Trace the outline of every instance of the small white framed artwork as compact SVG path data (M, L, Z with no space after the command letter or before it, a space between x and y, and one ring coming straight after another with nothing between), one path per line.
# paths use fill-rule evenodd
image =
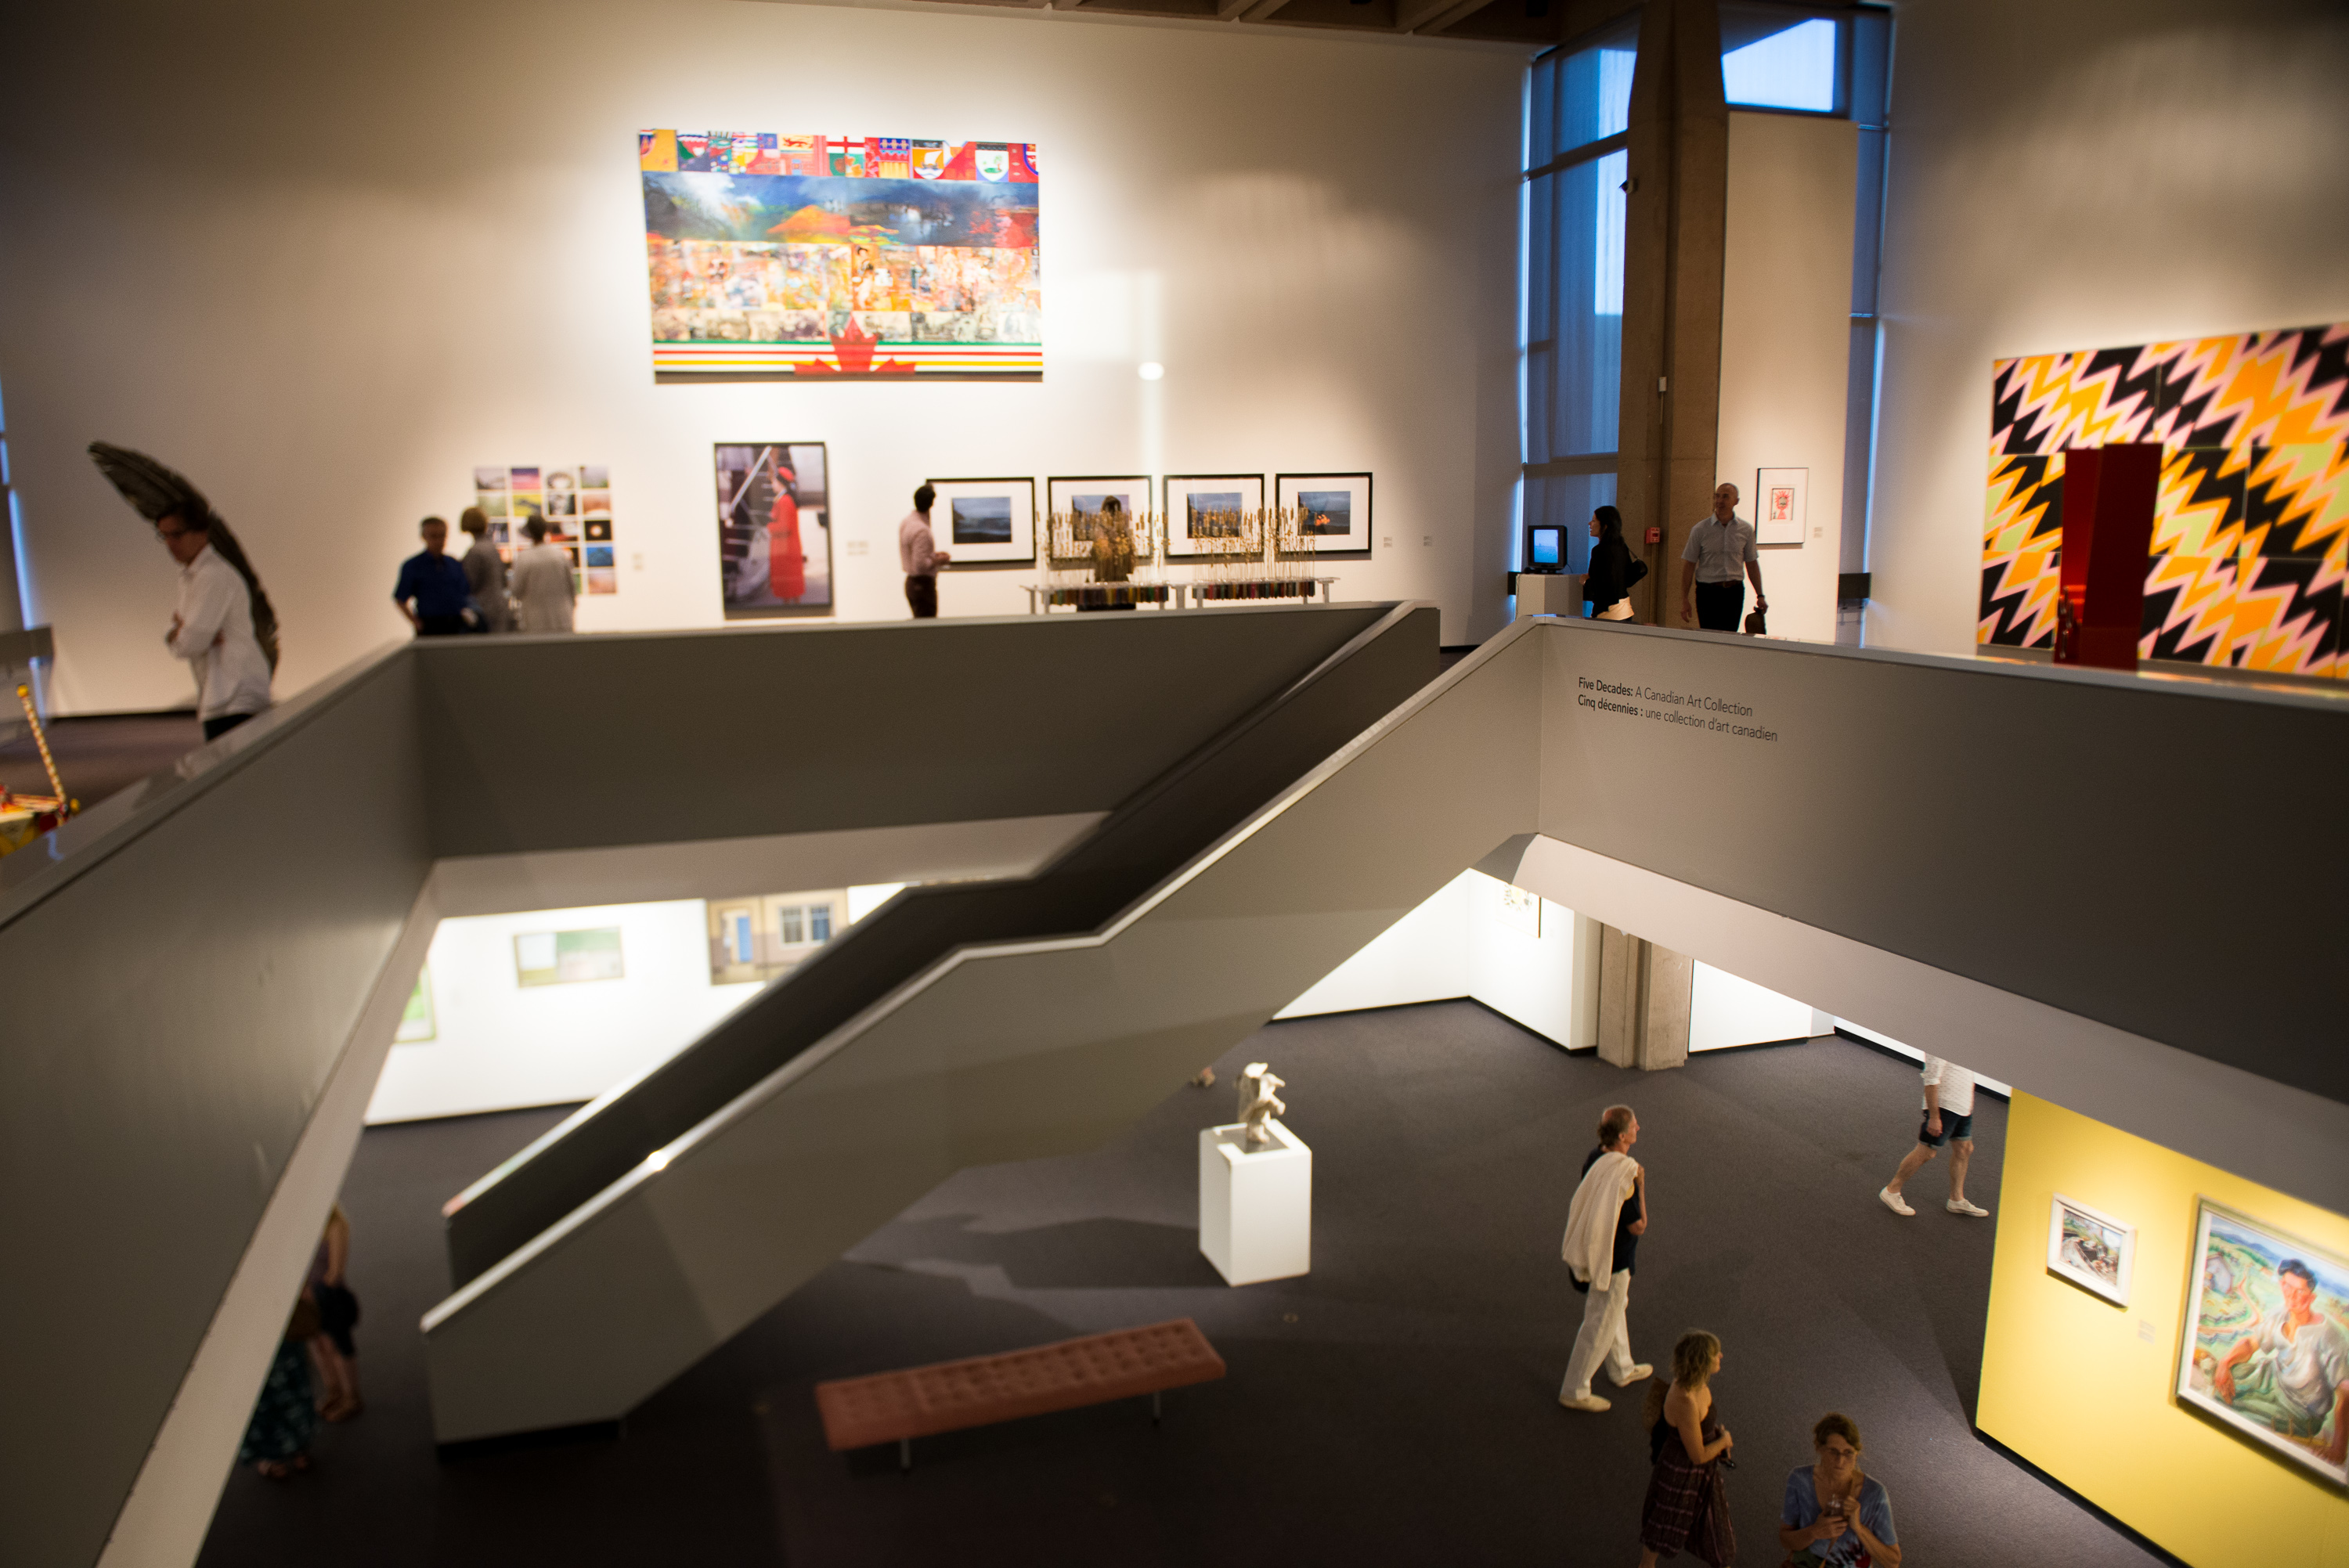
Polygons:
M1801 545L1806 541L1807 469L1802 468L1759 469L1754 504L1757 545Z
M955 479L928 480L936 493L930 514L934 546L952 556L947 569L1028 565L1035 562L1035 480L1031 478Z
M2047 1264L2048 1271L2122 1307L2128 1304L2137 1228L2057 1192L2052 1199Z
M1303 513L1299 533L1299 555L1370 555L1371 546L1371 476L1368 473L1349 474L1276 475L1277 509Z
M1147 476L1052 478L1047 480L1047 518L1072 516L1076 521L1069 555L1061 553L1062 542L1055 535L1048 546L1048 555L1057 564L1091 562L1092 521L1109 497L1115 497L1135 532L1137 565L1145 563L1154 557L1155 542L1140 521L1153 511L1154 481Z
M1168 559L1243 557L1262 552L1261 517L1264 507L1264 478L1260 475L1167 476L1164 481L1164 506L1166 552Z

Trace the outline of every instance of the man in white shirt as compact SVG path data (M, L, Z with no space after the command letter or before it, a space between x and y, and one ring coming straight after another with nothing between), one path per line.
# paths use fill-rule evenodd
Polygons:
M950 562L950 554L936 550L929 515L936 492L926 482L914 494L914 511L901 521L899 536L901 568L905 574L905 592L914 618L936 618L937 612L936 569Z
M1724 482L1714 490L1713 512L1692 531L1682 555L1681 620L1685 623L1693 617L1702 630L1739 633L1744 611L1744 584L1740 578L1751 578L1758 611L1766 612L1754 524L1734 514L1741 494L1735 484Z
M252 591L243 575L211 546L209 514L194 518L177 513L162 517L155 526L175 562L181 566L175 613L165 640L171 654L190 663L198 687L198 716L208 742L269 707L272 702L270 664L255 635L251 605Z
M1917 1146L1906 1156L1889 1182L1878 1193L1881 1202L1898 1214L1912 1217L1915 1212L1901 1195L1904 1182L1928 1164L1945 1142L1951 1146L1950 1196L1944 1206L1950 1212L1973 1217L1987 1217L1989 1212L1966 1201L1962 1191L1973 1145L1971 1131L1975 1080L1971 1071L1935 1057L1926 1056L1922 1069L1924 1115Z
M1594 1393L1591 1381L1603 1364L1616 1387L1629 1387L1651 1377L1652 1366L1632 1361L1628 1335L1628 1299L1639 1241L1648 1224L1644 1169L1630 1153L1640 1132L1636 1115L1628 1105L1614 1105L1604 1110L1598 1130L1599 1144L1585 1160L1582 1178L1572 1201L1561 1254L1570 1266L1573 1287L1587 1297L1584 1313L1559 1394L1559 1404L1571 1409L1600 1414L1611 1408L1611 1401Z

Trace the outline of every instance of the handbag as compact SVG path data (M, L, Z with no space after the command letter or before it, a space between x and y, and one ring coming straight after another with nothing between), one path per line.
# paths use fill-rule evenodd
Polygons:
M1764 612L1758 608L1747 614L1744 619L1744 631L1745 634L1759 636L1766 635Z
M1627 589L1634 587L1647 576L1649 572L1649 564L1644 559L1631 558L1625 574L1625 585Z

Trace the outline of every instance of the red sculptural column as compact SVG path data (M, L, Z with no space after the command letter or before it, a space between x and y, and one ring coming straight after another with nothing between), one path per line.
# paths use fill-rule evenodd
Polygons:
M2135 671L2142 631L2143 600L2161 467L2161 449L2158 444L2137 443L2065 450L2054 662Z

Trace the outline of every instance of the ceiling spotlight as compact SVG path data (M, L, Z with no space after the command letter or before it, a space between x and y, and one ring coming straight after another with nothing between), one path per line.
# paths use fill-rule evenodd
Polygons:
M1164 377L1164 366L1157 362L1144 362L1139 365L1137 372L1140 377L1146 381L1157 381Z

